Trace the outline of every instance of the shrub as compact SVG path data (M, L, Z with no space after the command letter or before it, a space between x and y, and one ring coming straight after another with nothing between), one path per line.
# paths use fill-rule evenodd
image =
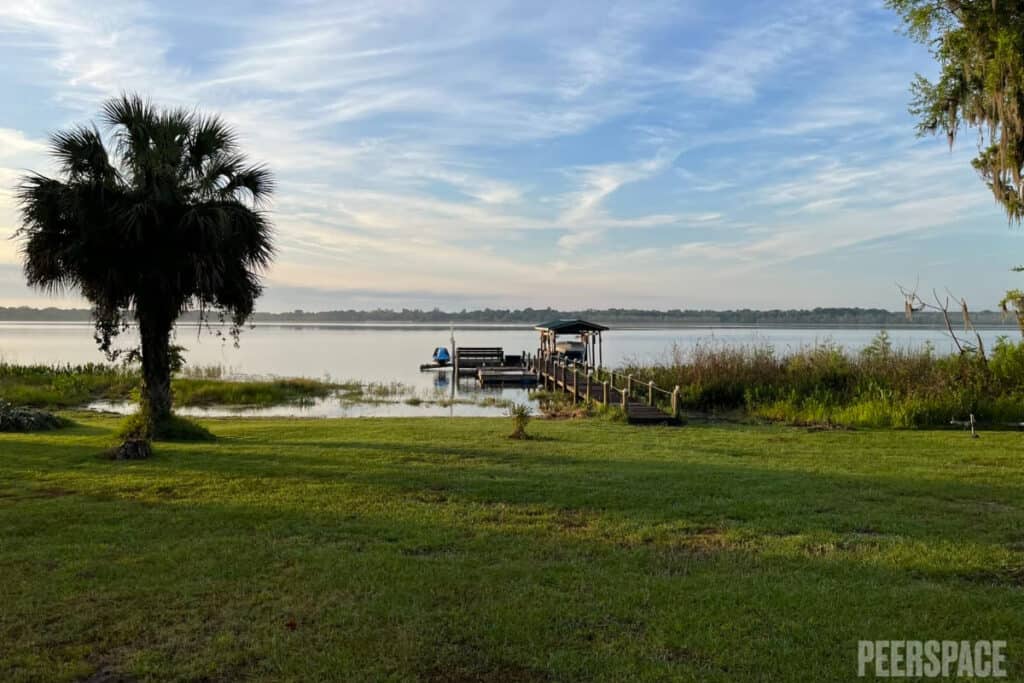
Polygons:
M532 413L530 406L527 404L514 403L508 407L507 411L508 415L512 418L513 428L510 438L517 439L523 439L527 438L526 428L530 420Z
M23 432L46 431L57 429L65 425L65 421L49 412L36 409L15 406L5 401L0 401L0 432Z

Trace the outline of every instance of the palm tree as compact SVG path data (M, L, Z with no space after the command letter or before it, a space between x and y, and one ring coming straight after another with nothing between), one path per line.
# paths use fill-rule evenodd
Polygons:
M235 336L250 314L261 291L260 275L273 257L272 226L262 209L273 189L273 179L266 166L250 164L239 151L234 133L218 116L205 116L188 110L159 108L137 95L124 94L103 104L101 120L110 127L107 141L95 125L75 127L52 135L51 150L61 171L55 179L33 173L23 178L19 191L22 225L16 236L22 240L23 266L29 285L51 291L77 291L92 303L99 348L111 355L111 341L133 318L139 332L143 378L142 407L154 425L171 414L171 334L176 320L185 310L198 309L204 321L211 311L231 320Z

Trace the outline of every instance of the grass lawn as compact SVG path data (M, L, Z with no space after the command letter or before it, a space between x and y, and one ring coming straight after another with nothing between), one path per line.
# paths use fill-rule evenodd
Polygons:
M159 444L150 462L111 462L98 457L117 425L112 419L76 417L79 426L51 433L0 436L0 680L168 681L173 680L344 681L855 680L859 639L998 639L1008 641L1010 679L1024 681L1024 434L987 432L978 441L961 432L893 431L816 432L784 427L637 428L605 421L531 422L532 441L507 440L509 421L484 419L214 420L204 422L220 439L214 444Z

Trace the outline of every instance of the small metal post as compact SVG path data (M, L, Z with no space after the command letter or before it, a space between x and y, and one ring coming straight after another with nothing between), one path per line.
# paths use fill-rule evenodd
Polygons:
M672 393L672 415L674 420L678 420L680 416L680 409L679 400L680 392L680 388L677 384Z
M648 384L648 406L654 406L654 383L652 379Z

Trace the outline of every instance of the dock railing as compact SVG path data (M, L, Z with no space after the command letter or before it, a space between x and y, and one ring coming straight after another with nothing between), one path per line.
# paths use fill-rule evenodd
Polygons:
M657 386L653 381L643 382L631 375L544 353L539 351L535 354L524 353L525 365L538 375L538 383L546 389L556 390L561 389L571 394L574 400L592 401L604 405L619 404L625 410L630 403L641 403L661 409L677 421L681 413L679 384L670 390Z

